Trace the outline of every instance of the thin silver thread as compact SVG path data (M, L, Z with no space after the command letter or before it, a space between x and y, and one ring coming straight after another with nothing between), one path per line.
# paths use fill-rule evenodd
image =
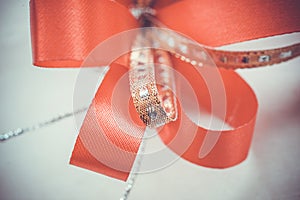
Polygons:
M86 111L89 108L85 107L74 111L75 112L69 112L59 115L48 120L43 122L38 123L34 125L24 128L17 128L13 130L11 130L2 134L0 134L0 142L2 142L23 134L29 132L36 131L36 130L55 123L72 116L75 115L79 114ZM130 176L124 191L123 196L119 199L122 200L127 200L130 193L134 185L139 171L141 166L141 164L145 150L146 146L146 141L142 140L139 152L138 153L135 165L134 166L133 172Z
M129 180L127 182L127 186L125 188L123 195L120 199L121 200L127 200L130 193L136 181L137 176L140 170L141 165L143 158L143 156L145 152L146 144L145 140L142 140L139 153L138 154L136 159L136 163L133 170L131 171L133 171L129 178Z
M43 122L41 122L31 126L23 128L17 128L4 133L0 134L0 142L2 142L12 138L23 134L29 132L31 132L44 127L52 124L62 120L66 118L68 118L72 116L86 111L87 109L87 107L83 107L85 108L81 108L72 112L68 112L57 116L53 118Z

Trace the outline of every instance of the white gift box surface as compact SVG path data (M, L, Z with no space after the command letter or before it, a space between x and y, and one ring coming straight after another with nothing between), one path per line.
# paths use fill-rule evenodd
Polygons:
M222 200L258 199L256 200L287 199L295 200L300 198L300 171L299 167L300 117L300 67L300 58L269 67L241 70L237 70L254 90L259 102L259 111L253 141L248 158L242 163L234 167L222 170L211 169L197 166L182 159L165 168L149 173L139 175L129 198L131 200L171 199L176 200L193 200L197 199ZM98 199L109 200L118 199L122 196L126 183L89 171L72 166L68 164L70 155L78 133L78 126L72 116L54 124L23 135L4 142L0 143L0 200L37 200ZM33 67L31 57L29 10L28 1L12 1L1 1L0 6L0 72L1 111L0 120L0 131L4 132L14 128L29 126L53 117L60 113L73 111L73 94L79 69L48 69ZM285 46L300 41L300 34L289 35L268 39L263 39L231 45L223 48L229 50L242 50L271 48ZM92 75L94 69L88 69Z

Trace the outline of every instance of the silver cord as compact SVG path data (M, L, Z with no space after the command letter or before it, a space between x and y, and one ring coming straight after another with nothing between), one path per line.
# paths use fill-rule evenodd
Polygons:
M52 124L64 119L72 116L83 112L87 110L87 107L83 107L85 108L81 108L72 112L65 113L57 116L51 119L34 125L29 127L23 128L17 128L13 130L11 130L2 134L0 134L0 142L2 142L14 137L21 135L27 132L35 131L36 130Z
M125 188L123 195L120 199L121 200L127 200L130 193L136 181L137 176L139 172L143 158L143 156L145 152L146 144L145 140L142 140L140 147L140 149L136 159L136 162L134 166L132 171L133 171L130 176L127 182L127 186Z

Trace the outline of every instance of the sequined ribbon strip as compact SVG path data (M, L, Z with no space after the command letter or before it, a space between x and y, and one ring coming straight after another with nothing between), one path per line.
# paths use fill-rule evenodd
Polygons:
M300 56L300 42L293 45L280 48L254 51L226 51L214 49L214 48L198 44L194 41L174 32L170 32L168 27L159 21L152 15L146 14L147 17L155 26L160 27L165 29L165 33L163 31L152 33L153 40L159 41L162 46L166 49L173 53L175 57L179 58L183 61L187 62L195 66L201 67L204 66L216 66L228 69L252 68L271 65L281 63ZM211 63L211 58L215 62ZM209 53L210 58L206 57ZM188 57L185 55L189 55Z
M148 48L134 50L135 48L149 46L152 41L148 31L142 29L140 34L137 35L136 40L133 46L133 50L130 54L130 66L129 75L131 95L136 109L139 114L142 121L151 128L159 127L171 121L175 121L177 116L176 101L173 93L175 90L175 82L170 59L169 54L161 50L156 50Z

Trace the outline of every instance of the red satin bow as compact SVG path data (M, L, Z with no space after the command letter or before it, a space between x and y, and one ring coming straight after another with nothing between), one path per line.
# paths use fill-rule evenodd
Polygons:
M34 65L48 67L79 67L89 54L97 45L116 33L138 27L138 21L129 13L130 1L120 1L116 2L107 0L84 0L80 1L70 0L31 0L31 24L32 42ZM156 6L157 18L172 29L185 34L202 44L216 46L253 39L298 31L300 30L299 2L290 0L280 1L269 0L262 2L257 0L251 1L237 1L233 3L228 1L194 0L185 0L181 1L160 1ZM207 135L214 137L218 132L200 127L191 121L183 112L179 112L179 119L166 125L159 131L162 141L171 149L181 157L198 165L216 168L223 168L237 164L246 158L251 141L257 110L257 100L251 89L234 71L220 70L226 96L226 106L225 121L235 129L220 132L220 138L208 155L199 158L199 152ZM112 64L99 89L89 109L77 139L71 160L72 164L123 180L126 180L130 172L141 142L141 138L145 128L141 123L132 103L129 103L131 118L136 123L129 125L135 135L130 135L119 128L118 123L112 116L116 114L111 101L116 84L127 72L126 61L118 60ZM201 74L205 76L212 81L210 69L200 69L200 75L193 66L174 58L172 60L175 67L188 81L194 90L199 104L208 111L212 110L211 94ZM122 113L118 113L119 117L129 117ZM129 94L129 88L123 92ZM99 66L107 63L98 62Z

